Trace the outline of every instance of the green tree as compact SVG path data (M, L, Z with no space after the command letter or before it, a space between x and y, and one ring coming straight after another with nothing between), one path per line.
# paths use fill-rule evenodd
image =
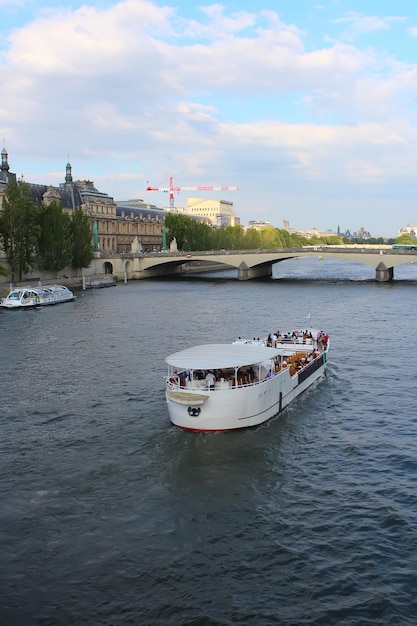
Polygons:
M12 279L13 283L17 272L20 282L22 278L22 274L28 272L31 267L35 265L38 254L39 233L38 210L30 195L29 185L23 181L10 178L7 184L0 218L0 238L12 270Z
M189 233L189 228L192 221L189 217L182 215L168 213L165 218L165 224L167 231L167 240L168 246L175 237L177 244L178 250L183 250L187 248L187 236Z
M71 228L71 220L68 214L64 212L61 205L53 201L50 205L41 207L39 214L40 233L39 246L39 267L44 270L49 271L58 271L72 263L74 245Z
M260 233L261 239L261 247L264 249L273 249L282 247L282 239L280 236L280 230L271 226L266 226L261 229Z
M165 218L169 244L175 236L177 243L178 249L195 250L210 250L268 249L301 247L307 243L342 243L342 239L338 236L320 237L310 240L297 233L290 233L284 229L280 229L270 226L266 226L259 230L252 228L244 229L242 225L229 226L225 228L212 228L183 215L169 214Z
M244 239L244 245L245 249L257 249L261 247L260 241L261 239L259 231L255 228L249 228L245 230Z
M285 229L279 229L279 233L280 237L281 245L282 248L288 248L292 247L292 243L293 239L292 240L293 235L292 235Z
M229 238L227 232L223 229L213 229L211 235L211 249L215 250L219 250L228 249L229 242Z
M234 250L244 249L244 230L243 226L239 225L233 226L228 226L224 229L227 235L228 241L228 245L224 247L227 249Z
M396 243L399 244L416 244L416 239L412 237L407 233L405 233L396 238Z
M207 250L211 248L212 240L211 234L212 228L206 224L201 223L191 219L189 224L187 225L186 240L186 245L187 249L192 250L201 250L199 251Z
M73 244L72 266L75 268L79 268L88 267L94 257L94 251L92 239L92 231L89 220L87 215L85 215L80 207L78 207L73 212L71 223L72 240Z
M332 235L321 237L322 243L329 245L341 245L343 244L343 240L340 236L335 234L336 235Z

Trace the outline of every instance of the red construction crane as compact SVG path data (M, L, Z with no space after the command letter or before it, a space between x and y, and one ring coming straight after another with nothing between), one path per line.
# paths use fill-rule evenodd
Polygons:
M150 186L146 187L146 191L158 191L169 192L169 202L170 208L174 209L174 192L180 193L182 191L196 191L194 190L203 191L237 191L240 189L238 187L230 186L183 186L181 187L173 185L173 177L170 177L169 182L169 188L165 188L159 187L155 188Z

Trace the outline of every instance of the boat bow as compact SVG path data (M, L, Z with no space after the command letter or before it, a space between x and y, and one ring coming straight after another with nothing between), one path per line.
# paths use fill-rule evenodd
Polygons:
M184 405L191 406L200 406L204 404L209 397L209 393L186 392L182 391L166 390L166 397L173 402Z

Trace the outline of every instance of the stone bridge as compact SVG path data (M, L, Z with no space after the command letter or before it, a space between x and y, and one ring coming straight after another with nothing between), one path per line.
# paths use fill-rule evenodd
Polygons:
M184 272L187 264L202 264L202 270L206 264L212 270L218 265L219 269L236 268L238 280L246 280L272 276L272 266L276 263L295 258L309 256L354 261L375 268L375 281L382 282L392 281L394 274L394 267L417 261L417 250L392 249L391 246L368 247L359 245L340 246L307 246L300 248L291 248L271 250L198 251L190 253L171 251L147 254L136 252L117 255L107 255L103 252L98 254L89 270L97 274L112 274L123 280L149 278L180 274Z

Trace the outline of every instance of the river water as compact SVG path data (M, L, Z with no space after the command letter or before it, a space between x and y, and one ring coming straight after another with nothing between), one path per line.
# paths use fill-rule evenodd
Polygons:
M133 282L108 289L79 292L76 302L32 311L0 311L1 360L0 521L0 624L4 626L115 625L319 625L414 626L417 622L417 519L416 354L417 264L395 269L395 282L376 285L373 270L357 264L304 258L275 265L273 280L239 282L227 273ZM230 341L238 335L260 336L272 330L306 326L308 313L312 322L330 334L331 342L328 376L296 400L282 415L255 429L213 434L186 433L170 425L164 398L165 355L198 343Z

